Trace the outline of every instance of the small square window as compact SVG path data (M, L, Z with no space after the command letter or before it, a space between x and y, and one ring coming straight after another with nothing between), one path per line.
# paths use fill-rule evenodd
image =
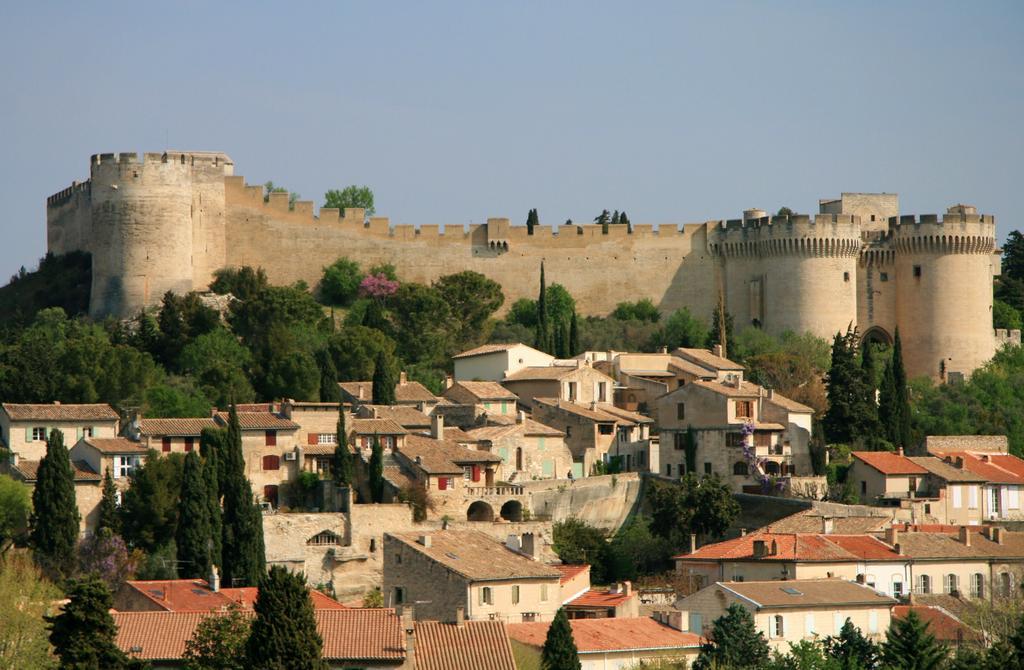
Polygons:
M914 265L913 268L913 276L916 278L920 278L922 275L922 269L920 265Z
M881 282L888 282L889 277L887 272L881 272L879 277Z
M849 282L850 280L850 273L848 272L844 272L843 274L843 278L844 282Z
M704 465L704 474L709 475L713 474L712 473L712 464L709 462L705 462Z
M677 420L685 420L685 403L679 402L681 403L677 403Z

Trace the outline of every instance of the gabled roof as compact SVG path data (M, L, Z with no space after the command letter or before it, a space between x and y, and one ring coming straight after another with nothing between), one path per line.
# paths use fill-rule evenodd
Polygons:
M757 398L761 396L761 387L750 382L744 381L737 385L730 384L720 381L696 380L685 386L680 387L680 389L695 387L708 390L717 394L728 397L743 398Z
M980 475L974 473L967 469L960 469L934 456L925 456L923 457L908 457L912 462L928 471L929 473L948 482L985 482L986 478Z
M12 421L114 421L119 419L118 413L108 404L65 404L58 402L47 404L26 404L4 403L0 406L5 411Z
M406 429L427 428L431 427L431 417L413 407L405 405L362 405L366 408L378 419L387 419L392 421Z
M693 553L674 556L676 560L700 562L715 562L723 560L753 560L807 562L823 562L871 560L899 560L899 555L888 545L871 535L798 534L765 532L754 532L738 538L703 546ZM765 555L755 559L754 542L765 542Z
M357 418L352 420L352 432L358 435L404 435L408 433L404 428L394 421L390 419L381 418L375 419L361 419Z
M269 412L237 412L240 429L246 431L279 430L297 430L299 425L290 420ZM227 426L229 421L229 412L217 412L216 418L220 425Z
M415 657L417 670L516 670L516 665L508 635L503 621L466 621L459 625L434 621L421 621L415 623Z
M899 543L903 554L915 559L940 559L945 560L968 559L986 560L994 558L1011 559L1024 559L1024 532L1002 530L1003 543L1001 544L988 538L980 526L968 526L969 546L960 541L959 533L941 532L903 532L899 534Z
M898 601L865 585L838 579L805 579L807 580L730 582L718 582L710 588L721 588L742 598L763 609L783 609L828 606L842 607L859 606L868 606L889 607Z
M531 419L527 419L522 423L513 423L502 425L489 425L469 430L468 435L475 440L487 440L492 441L510 434L520 433L525 436L563 437L565 433Z
M892 618L897 619L905 618L912 610L928 625L928 631L940 641L948 643L958 643L964 641L980 641L984 638L979 632L969 627L952 613L941 607L930 605L895 605L892 611Z
M609 589L595 589L591 588L576 598L566 603L566 606L580 608L609 608L616 607L637 596L635 592L627 594L623 591L614 592Z
M896 453L881 451L856 451L850 453L853 457L885 475L910 475L927 474L928 470L904 456Z
M37 475L40 461L19 459L16 465L9 463L5 465L12 473L26 482L34 483L37 479ZM71 462L74 481L77 483L88 483L101 481L102 476L91 468L85 460L75 460Z
M214 592L207 581L199 579L177 579L175 580L130 580L125 582L121 589L137 592L165 611L218 611L231 606L236 606L242 609L252 609L258 594L258 587L224 588ZM317 590L311 590L310 595L315 609L347 609L342 604Z
M458 381L444 391L443 396L457 402L472 403L497 400L516 401L519 397L496 382L486 381Z
M187 418L155 418L143 419L139 420L141 435L158 436L199 436L204 428L216 428L218 423L211 417L191 417Z
M710 351L705 349L689 348L678 348L670 352L675 356L695 362L703 367L713 370L726 371L741 371L744 369L742 365L725 358L716 355Z
M437 402L437 397L418 381L406 381L395 385L395 398L396 402L407 403L424 402L433 403Z
M429 474L462 474L464 465L484 463L501 463L501 457L487 452L467 448L446 440L437 440L430 437L414 434L408 434L399 452Z
M503 382L534 381L558 381L571 374L577 372L581 369L575 365L571 366L561 366L552 365L548 366L533 366L521 368L510 374L506 374Z
M535 398L534 403L562 411L593 421L600 423L620 423L627 424L628 422L615 415L606 412L598 407L592 408L588 405L579 404L563 400L559 398Z
M372 381L355 381L351 382L338 382L339 388L351 398L368 402L372 402L373 398Z
M991 483L1024 485L1024 461L1012 455L1006 454L982 452L934 452L947 463L956 463L958 459L962 459L963 469Z
M505 545L480 531L468 530L444 530L425 533L385 533L385 539L390 538L404 544L424 556L471 581L495 581L525 578L548 578L556 581L562 574L553 567L533 560L509 549ZM430 537L430 546L426 547L420 542L422 536Z
M323 658L338 661L403 661L406 655L404 635L399 618L392 609L351 609L314 611L318 631L323 641ZM177 661L183 657L187 643L202 620L220 613L158 611L154 612L111 612L118 629L116 641L119 648L133 658L154 661Z
M814 510L805 510L770 523L764 530L773 533L791 533L814 534L823 532L824 518L821 513ZM832 528L832 533L839 535L846 535L863 534L882 531L888 526L891 520L890 516L853 516L845 517L836 516L830 517Z
M561 573L560 582L565 583L572 580L575 577L583 572L590 570L590 565L586 564L557 564L552 566Z
M653 419L642 414L618 407L610 403L598 403L598 408L607 413L622 419L624 423L641 424L646 424L653 423Z
M646 617L627 618L573 619L569 620L576 646L580 655L620 651L666 649L687 649L699 647L702 641L698 634L680 631ZM550 622L507 624L509 637L524 644L535 647L542 647L546 638Z
M776 392L772 392L771 397L766 396L763 398L764 402L775 405L790 412L805 413L814 413L814 409L808 406L791 399Z
M452 356L453 359L457 359L466 358L494 353L498 352L507 351L518 346L528 346L521 343L494 343L479 346L459 353Z
M81 441L104 454L144 454L148 451L146 447L140 443L128 439L123 437L105 438L86 437Z

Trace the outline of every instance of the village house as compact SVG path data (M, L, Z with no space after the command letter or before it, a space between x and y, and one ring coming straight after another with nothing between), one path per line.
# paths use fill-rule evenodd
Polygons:
M572 455L572 476L578 478L589 476L595 472L596 464L608 465L612 458L618 457L621 470L646 470L651 445L649 427L652 422L648 417L616 407L610 403L576 403L558 398L535 398L533 416L539 422L564 432L564 441Z
M431 426L431 416L413 407L400 405L385 405L365 404L359 406L356 414L357 418L378 419L387 419L394 422L410 433L429 433Z
M425 533L385 533L383 545L384 559L383 590L386 607L416 603L416 618L451 622L463 617L467 620L493 619L507 622L550 621L560 605L560 571L533 558L540 551L532 535L525 534L523 552L514 551L482 532L467 530L445 530Z
M82 460L72 460L71 465L73 474L76 503L80 518L80 535L86 535L94 531L98 523L99 504L102 498L102 476ZM8 460L0 462L0 471L33 490L37 481L37 472L41 461L21 459L15 452Z
M135 417L126 431L126 436L138 442L147 449L152 449L162 453L186 453L199 448L202 429L213 429L218 427L217 422L211 417L167 418L145 418Z
M40 461L46 453L46 444L50 431L57 429L63 433L65 446L70 447L83 437L112 438L119 434L119 415L109 404L65 404L56 402L48 404L26 404L4 403L0 406L0 439L7 450L18 455L21 460Z
M891 609L898 601L865 585L838 579L801 579L784 582L770 581L717 582L676 602L676 608L682 612L690 632L706 636L714 621L725 614L729 606L737 603L752 613L756 630L762 633L772 648L784 653L789 651L789 645L828 636L837 636L848 619L860 629L864 635L876 642L881 641L890 624Z
M517 396L526 405L533 406L536 398L555 398L568 402L588 405L592 403L612 403L615 380L592 367L584 361L573 360L569 366L557 361L551 365L539 367L525 367L510 373L501 381L502 385Z
M415 665L422 670L516 670L517 668L505 622L488 620L472 621L463 620L452 623L435 621L416 621L415 626Z
M717 474L736 492L746 491L760 493L770 489L784 490L798 477L804 482L814 482L810 453L813 409L742 379L742 370L729 365L716 363L721 367L715 380L695 379L658 399L660 437L657 464L652 457L651 469L669 477L680 478L689 471L700 475ZM696 359L723 360L708 352L687 349L676 352ZM824 479L817 483L824 489Z
M469 430L467 434L477 448L499 456L502 461L497 476L500 481L513 482L564 477L571 468L573 461L572 455L565 443L563 433L531 419L519 412L516 423L485 426Z
M1021 504L1022 491L1024 491L1024 460L1008 453L1008 442L1006 436L929 436L924 443L928 453L961 471L984 479L981 497L982 518L987 521L1004 520L1024 520L1024 511Z
M892 608L891 616L893 620L906 618L912 610L928 627L928 632L940 642L953 649L965 644L981 645L984 641L983 634L971 628L952 612L940 606L934 605L897 605Z
M551 365L555 357L521 343L507 343L505 344L487 344L453 355L454 369L454 380L459 381L490 381L497 382L503 380L507 375L525 367L538 367Z
M298 474L300 468L296 450L296 435L299 428L298 424L275 413L268 412L237 412L241 434L245 473L255 493L264 501L277 508L280 485L294 479ZM214 417L219 427L227 427L229 420L228 412L217 412Z
M83 437L69 450L69 456L72 462L79 461L86 463L90 469L102 475L109 470L116 486L122 491L127 489L130 475L145 462L147 450L143 445L123 437L101 438Z
M630 581L616 583L608 587L602 588L592 588L565 603L564 608L569 619L629 618L639 617L640 600Z
M413 407L425 413L429 414L441 400L419 382L408 380L406 372L402 371L399 375L399 380L394 387L395 405ZM364 404L371 404L377 401L373 396L373 381L338 382L342 402L356 408Z
M569 621L576 646L582 670L597 670L634 668L678 661L692 662L699 654L702 641L699 635L683 631L649 617L576 619ZM539 663L550 622L535 623L509 623L507 629L513 645L523 657Z
M121 612L181 611L196 611L219 612L234 607L244 610L253 610L258 593L258 587L222 587L215 567L208 579L140 580L127 580L113 595L113 610ZM310 589L310 597L315 610L340 610L346 607L318 590Z
M443 397L453 405L472 407L467 417L458 422L461 427L465 428L482 418L488 423L513 422L518 412L518 397L499 383L491 381L455 381L444 390ZM444 413L447 418L454 408L443 405L437 408Z

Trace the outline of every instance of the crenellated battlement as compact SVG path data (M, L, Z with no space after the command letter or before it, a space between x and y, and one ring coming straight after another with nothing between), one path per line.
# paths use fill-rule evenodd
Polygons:
M131 165L143 163L152 163L186 165L195 167L210 166L216 167L233 166L233 162L226 154L219 152L192 152L167 151L163 152L147 152L143 154L143 159L139 162L138 153L134 152L104 153L91 155L90 162L91 168L104 165L116 164L121 165Z
M819 214L813 217L806 215L788 215L709 222L709 248L712 254L725 256L756 257L796 255L842 257L856 255L861 247L860 221L858 216L839 214Z
M58 192L53 194L47 198L47 208L64 204L76 195L80 193L88 193L91 189L91 180L86 180L82 182L73 181L71 186Z
M933 214L893 217L888 220L893 247L900 253L969 254L992 254L996 247L995 228L995 220L993 216L973 213L961 213L949 212L943 216Z

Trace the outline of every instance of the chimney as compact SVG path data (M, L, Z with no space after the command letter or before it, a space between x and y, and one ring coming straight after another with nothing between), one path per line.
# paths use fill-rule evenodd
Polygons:
M211 591L215 593L220 591L220 578L218 569L215 565L211 567L210 574L208 580L209 587Z
M361 383L357 385L358 391L358 399L361 400L365 399L365 385Z
M771 543L770 550L770 556L774 556L778 554L778 547L777 540L773 539Z
M592 400L590 404L590 408L593 412L597 410L597 402L596 400Z
M901 544L897 542L894 546L894 550L896 554L901 556L904 555L903 548Z
M687 613L680 611L670 611L664 614L667 614L667 621L664 622L670 627L680 631L684 631L683 624L684 621L688 621L688 617L684 616ZM699 630L696 634L701 634Z
M399 377L399 385L406 385L408 382L407 378L407 374L404 370L400 372Z
M436 413L431 416L431 437L437 440L444 440L444 417L441 413Z
M747 532L747 529L745 528L741 528L740 531L741 537L742 537L746 536Z
M981 459L983 462L988 463L990 462L990 455L986 453L987 454L982 454Z
M517 413L517 424L521 424L525 423L525 411L520 409Z
M456 608L455 619L455 625L460 628L464 626L465 620L465 614L464 607L460 606Z
M430 548L432 544L432 539L430 535L420 535L418 542L426 548Z
M59 406L61 405L61 401L57 400L53 401L53 403L54 406Z
M723 357L723 350L721 344L715 344L713 347L712 352L715 356L719 357Z
M894 526L896 525L890 525L885 531L885 542L891 545L896 545L899 541L899 529Z
M509 534L506 539L506 547L513 551L520 551L522 547L518 536L514 534Z
M900 457L904 456L904 451L902 446L897 448L897 453Z
M623 581L623 591L624 595L628 596L632 596L632 585L631 581Z
M521 551L535 561L540 561L540 543L534 533L530 532L522 533L521 540Z
M964 460L962 457L958 456L955 460L955 467L958 469L963 469L964 465Z
M692 554L696 552L697 548L697 535L691 532L690 537L690 549L689 553Z
M662 354L666 354L668 353L668 349L667 346L662 346L660 352Z
M453 376L449 374L446 374L445 379L445 389L448 389L452 387L454 383Z
M766 546L764 540L755 540L753 543L753 557L758 559L763 558L766 554Z
M767 391L767 398L771 401L774 397L774 389L772 388L768 388Z
M968 547L971 546L970 533L970 529L966 526L961 526L959 530L959 539L961 543Z
M832 517L826 516L822 516L822 534L828 535L834 532L834 521Z
M993 527L991 531L992 535L992 540L998 544L1003 545L1005 540L1004 533L1005 533L1005 529L1001 527Z

